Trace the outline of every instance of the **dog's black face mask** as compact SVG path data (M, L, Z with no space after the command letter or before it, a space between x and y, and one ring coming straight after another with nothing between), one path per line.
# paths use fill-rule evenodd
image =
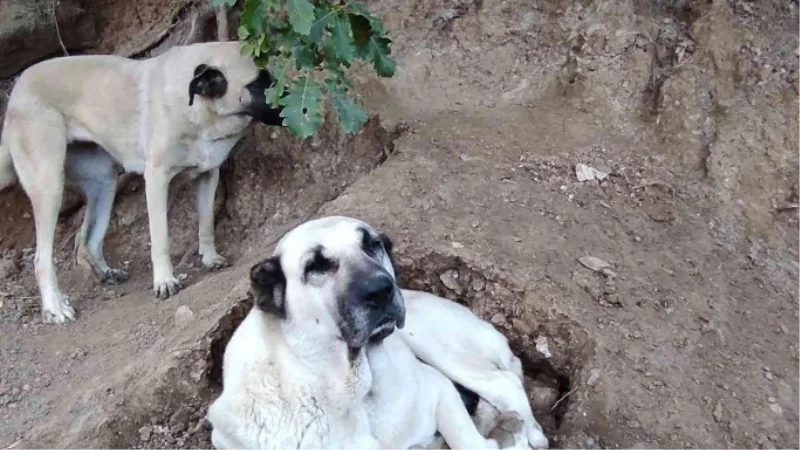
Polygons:
M252 97L252 101L246 108L244 113L256 120L267 125L281 126L283 122L283 118L279 116L284 107L273 108L266 103L265 91L275 83L268 70L264 69L259 71L258 77L246 86Z
M395 279L383 265L387 259L394 265L391 241L386 235L380 234L376 236L366 229L359 229L362 236L361 249L364 257L356 264L352 264L349 273L350 279L345 288L340 294L338 302L341 332L351 349L356 350L368 344L378 344L399 328L403 328L405 320L405 307L404 300Z
M217 99L222 97L226 94L228 86L228 81L221 71L213 67L208 66L204 64L200 64L195 68L193 78L189 85L189 106L193 105L195 96L198 95L205 98L212 99Z

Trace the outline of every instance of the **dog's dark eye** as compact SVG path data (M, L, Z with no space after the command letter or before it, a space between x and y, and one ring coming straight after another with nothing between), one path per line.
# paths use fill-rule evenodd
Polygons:
M381 240L377 237L371 236L366 230L362 230L362 241L361 245L363 250L370 256L374 256L381 250L383 245Z
M308 261L305 267L305 274L321 274L334 271L336 267L336 263L332 260L323 256L321 252L317 251L312 259Z

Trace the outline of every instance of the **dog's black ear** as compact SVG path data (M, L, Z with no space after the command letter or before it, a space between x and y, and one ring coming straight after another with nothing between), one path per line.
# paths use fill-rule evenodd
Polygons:
M189 85L189 105L193 105L194 96L199 95L206 98L215 99L224 96L227 90L227 80L223 73L217 69L200 63L195 69L193 78Z
M378 236L382 243L385 251L391 263L393 270L395 274L395 279L399 280L399 269L394 258L393 253L393 243L389 236L383 233L379 233Z
M251 291L254 297L254 306L266 313L273 314L281 318L286 318L285 292L286 288L286 280L281 266L279 257L275 256L258 263L252 267L250 273L251 287Z

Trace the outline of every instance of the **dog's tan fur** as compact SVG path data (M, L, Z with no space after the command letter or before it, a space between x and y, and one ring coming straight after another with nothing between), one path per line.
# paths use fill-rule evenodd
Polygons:
M219 175L219 168L252 119L246 112L258 101L247 87L261 75L253 61L241 55L239 42L216 42L175 47L160 56L140 61L114 56L79 56L58 58L38 63L22 73L10 97L0 147L0 189L12 184L17 177L31 200L36 228L35 272L42 299L42 315L46 322L61 323L74 318L75 312L59 289L53 264L54 233L65 179L79 184L87 197L86 217L77 242L79 259L89 265L103 281L122 282L128 275L122 270L109 268L103 259L102 240L108 225L116 182L117 169L144 174L151 243L154 291L158 297L167 297L181 288L173 274L167 226L167 202L169 181L182 171L196 180L199 223L199 249L204 265L213 269L227 264L215 249L213 203ZM190 105L190 85L204 66L223 73L227 87L222 95L194 95ZM88 151L67 151L67 144L74 141L90 141L99 145Z

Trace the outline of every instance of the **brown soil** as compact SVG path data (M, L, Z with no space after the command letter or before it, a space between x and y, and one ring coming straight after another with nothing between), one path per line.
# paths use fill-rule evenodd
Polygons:
M797 2L617 0L548 1L374 0L369 6L382 14L393 37L400 70L393 80L377 80L361 70L356 77L366 107L379 114L357 138L344 137L332 127L301 144L282 131L257 126L226 166L218 197L218 242L235 267L212 275L200 269L196 254L196 221L191 190L177 184L170 219L173 258L188 287L178 297L158 302L150 293L147 222L141 180L136 180L120 195L106 245L111 262L131 268L132 281L112 289L98 285L73 263L71 238L82 218L66 207L58 237L60 281L79 311L79 321L65 326L42 326L31 264L33 239L28 200L18 191L0 195L5 214L0 217L0 303L0 447L209 447L204 409L219 389L219 361L225 342L247 309L247 269L254 260L268 254L279 235L311 216L341 214L363 218L394 237L404 286L429 290L462 302L506 332L532 380L531 399L554 447L723 447L798 448L798 177ZM126 35L140 33L171 10L160 2L114 2L101 8L108 22L99 26L104 51L119 51ZM603 181L577 182L574 165L582 163L610 173ZM578 261L588 255L608 261L614 274L589 271ZM536 350L546 343L550 358Z

